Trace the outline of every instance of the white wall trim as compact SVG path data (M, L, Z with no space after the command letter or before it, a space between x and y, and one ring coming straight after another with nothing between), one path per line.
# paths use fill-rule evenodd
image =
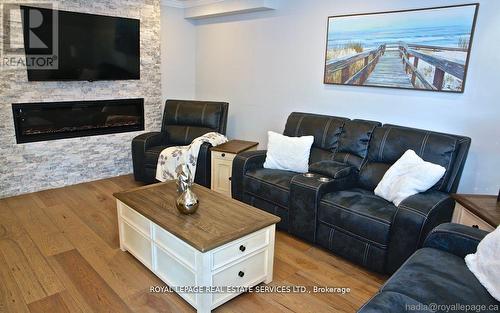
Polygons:
M216 3L207 4L199 6L191 7L185 9L185 19L201 19L220 16L224 16L238 14L269 10L273 10L277 8L276 4L274 0L235 0L231 1L220 1Z

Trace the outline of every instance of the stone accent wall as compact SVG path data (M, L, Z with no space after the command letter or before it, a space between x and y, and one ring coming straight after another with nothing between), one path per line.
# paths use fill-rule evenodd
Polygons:
M140 44L141 48L141 80L132 81L64 82L28 82L26 69L22 67L1 67L0 72L0 198L30 192L131 173L132 169L131 150L131 139L141 132L133 132L21 144L16 144L11 103L88 100L132 98L145 98L145 128L147 132L160 129L161 119L160 36L160 0L64 0L54 2L60 10L124 17L137 18L141 20ZM15 39L22 43L21 25L19 21L12 21ZM0 0L0 3L46 3L50 1L12 1ZM4 35L3 31L0 39L3 46Z

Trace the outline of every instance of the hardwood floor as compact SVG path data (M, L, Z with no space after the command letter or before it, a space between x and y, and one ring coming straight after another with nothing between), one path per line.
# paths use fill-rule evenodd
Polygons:
M132 176L128 175L8 198L0 199L0 312L54 313L59 312L194 312L193 308L176 294L150 292L150 287L164 285L159 279L128 253L119 250L115 199L112 193L138 186ZM376 292L386 277L368 271L282 232L276 232L274 279L271 286L294 285L311 287L316 286L347 287L351 289L350 293L342 294L320 293L246 293L217 308L214 312L353 312Z

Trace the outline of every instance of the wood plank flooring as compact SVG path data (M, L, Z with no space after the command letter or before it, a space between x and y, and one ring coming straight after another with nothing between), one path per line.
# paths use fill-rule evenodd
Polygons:
M119 250L116 214L116 203L112 193L140 186L128 175L8 198L0 199L0 313L7 312L49 313L70 312L195 312L192 307L175 294L149 292L151 287L164 285L159 279L128 253ZM367 271L340 258L282 232L277 232L273 286L316 286L349 287L352 292L344 294L314 293L245 293L218 308L214 312L354 312L376 292L387 277Z

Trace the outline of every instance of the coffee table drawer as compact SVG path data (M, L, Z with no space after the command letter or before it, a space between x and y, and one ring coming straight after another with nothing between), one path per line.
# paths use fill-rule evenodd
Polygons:
M149 220L126 205L122 203L120 203L121 210L121 214L124 219L131 224L137 228L149 237L151 236L150 231L150 222Z
M267 272L267 250L258 253L219 272L213 275L213 286L235 286L248 287L263 279ZM227 297L229 297L233 294L213 294L213 302L215 303L221 301Z
M264 229L264 230L246 237L218 250L213 252L212 268L216 269L235 261L248 255L255 251L264 247L269 244L269 229Z

